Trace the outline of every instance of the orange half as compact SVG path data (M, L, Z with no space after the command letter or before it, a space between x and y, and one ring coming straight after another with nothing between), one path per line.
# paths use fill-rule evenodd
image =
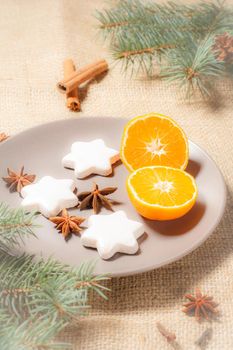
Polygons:
M167 220L179 218L187 213L193 206L197 197L197 187L194 178L186 172L178 169L162 166L149 166L136 170L130 174L127 180L127 190L132 203L140 214L148 219L157 220Z
M145 166L168 166L178 168L184 170L187 166L189 155L187 138L181 127L173 120L169 117L159 114L152 113L137 117L129 121L125 127L121 144L121 160L130 172Z

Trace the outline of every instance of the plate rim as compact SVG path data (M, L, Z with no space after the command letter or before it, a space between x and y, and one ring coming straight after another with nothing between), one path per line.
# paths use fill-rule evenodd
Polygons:
M111 273L107 273L108 276L113 277L121 277L130 276L152 271L164 266L164 267L168 265L181 259L195 250L203 244L210 236L216 229L220 223L223 216L226 208L227 198L227 188L224 177L222 173L215 160L210 156L208 152L200 146L188 138L189 144L192 144L201 152L213 163L220 177L223 189L222 198L223 204L221 209L218 213L217 218L213 226L210 227L210 228L204 237L181 253L167 260L155 265L152 264L149 269L148 267L137 268L133 271L126 270L120 273L116 272ZM43 127L49 126L54 124L71 123L77 123L81 120L99 119L111 121L112 120L119 120L127 122L133 118L113 117L85 116L81 116L74 119L67 119L55 120L33 126L26 129L18 132L14 134L0 144L0 149L8 143L20 136L36 129ZM95 259L98 261L99 258Z

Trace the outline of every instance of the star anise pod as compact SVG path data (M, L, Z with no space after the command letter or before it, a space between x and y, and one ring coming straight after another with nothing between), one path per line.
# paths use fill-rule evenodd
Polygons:
M20 173L18 174L8 168L7 169L8 175L10 176L1 178L8 184L10 191L15 191L15 190L20 193L22 188L25 186L30 184L33 183L36 177L36 175L30 175L26 173L24 173L24 167L22 167Z
M112 210L112 206L110 201L106 196L110 194L111 194L117 190L117 188L115 187L107 187L100 190L97 184L94 184L94 187L92 191L86 192L82 192L78 194L78 198L81 202L79 207L81 211L82 210L89 208L93 208L95 214L98 214L102 205L103 206L107 209Z
M210 315L213 314L217 314L218 312L219 311L215 308L219 305L213 301L213 297L205 295L202 294L199 288L196 288L195 295L187 294L184 296L190 301L182 306L186 307L183 311L186 313L193 313L197 321L200 321L202 317L208 320Z
M66 240L68 240L72 233L79 235L81 231L82 230L80 226L85 220L85 218L76 216L71 216L69 215L67 210L63 209L61 213L61 215L55 217L51 217L48 219L56 225L56 229L60 231L65 239Z
M2 142L9 138L9 137L6 133L2 132L1 134L0 132L0 142Z

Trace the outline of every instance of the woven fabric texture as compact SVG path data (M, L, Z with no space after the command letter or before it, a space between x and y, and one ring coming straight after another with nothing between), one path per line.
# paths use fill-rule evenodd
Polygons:
M56 84L62 76L62 63L65 58L72 57L77 67L101 58L111 59L98 33L96 20L93 16L95 9L100 9L107 5L104 0L42 0L38 1L22 0L0 1L1 42L0 49L0 130L12 135L30 127L54 120L76 118L83 116L97 117L102 116L127 118L153 111L172 116L185 130L189 138L199 144L214 158L224 175L228 188L228 200L225 215L219 226L209 239L198 249L181 260L162 268L136 276L114 279L108 282L111 292L107 301L91 296L92 309L87 317L81 319L78 326L66 330L62 333L61 338L74 344L74 349L101 350L139 350L172 349L171 345L166 342L156 329L156 322L159 321L177 334L177 343L172 348L190 350L199 348L194 343L206 328L212 328L212 336L206 349L233 349L232 325L233 321L233 227L232 199L233 129L232 117L233 95L233 84L226 79L216 85L216 97L208 104L198 97L190 103L184 101L184 94L175 86L169 85L156 79L151 80L141 77L132 79L121 72L121 67L111 65L111 69L106 75L83 86L81 90L82 109L81 113L71 113L65 106L64 96L57 91ZM181 312L184 292L193 292L196 286L213 296L220 304L221 316L218 322L198 324L193 318L186 316Z

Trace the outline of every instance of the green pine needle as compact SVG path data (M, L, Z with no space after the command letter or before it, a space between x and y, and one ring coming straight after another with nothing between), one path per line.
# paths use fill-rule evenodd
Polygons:
M34 222L36 218L36 213L29 213L25 212L22 208L16 209L10 209L5 203L0 203L0 250L8 250L10 246L12 248L14 246L18 246L22 241L25 236L30 235L34 235L33 230L37 226Z
M140 70L152 77L156 66L160 71L160 77L172 81L179 82L186 90L188 98L198 89L205 96L210 94L214 80L223 76L227 69L229 74L233 71L226 64L217 60L213 47L217 35L225 33L233 34L233 10L226 7L224 1L202 2L186 5L169 2L161 4L139 0L121 0L112 8L97 12L96 16L99 22L99 29L109 41L110 50L114 60L122 63L124 69L137 74Z
M33 321L29 320L24 321L21 323L18 322L17 318L13 317L5 311L1 309L0 318L0 349L3 350L62 350L60 349L66 350L71 349L71 344L58 342L53 341L54 333L58 333L64 327L64 323L58 322L53 328L49 327L48 321L44 321L39 318Z
M72 268L52 259L46 260L37 260L31 256L25 255L17 256L17 246L28 235L33 235L35 214L29 214L21 209L10 209L5 205L1 203L0 208L0 327L0 350L17 350L68 349L68 344L57 343L53 341L56 334L71 322L77 322L79 316L84 314L88 307L88 291L93 290L106 299L106 293L109 289L100 283L108 278L103 275L93 276L95 262L85 262L78 268Z
M165 78L169 81L180 81L181 85L186 88L187 97L189 98L196 89L200 90L204 97L210 95L211 88L209 78L216 78L222 76L224 72L224 64L216 60L214 53L212 49L214 40L214 38L210 36L205 40L198 46L195 46L195 43L191 43L188 52L183 53L183 50L175 50L167 56L168 60L168 65L162 68L161 72L161 76Z

